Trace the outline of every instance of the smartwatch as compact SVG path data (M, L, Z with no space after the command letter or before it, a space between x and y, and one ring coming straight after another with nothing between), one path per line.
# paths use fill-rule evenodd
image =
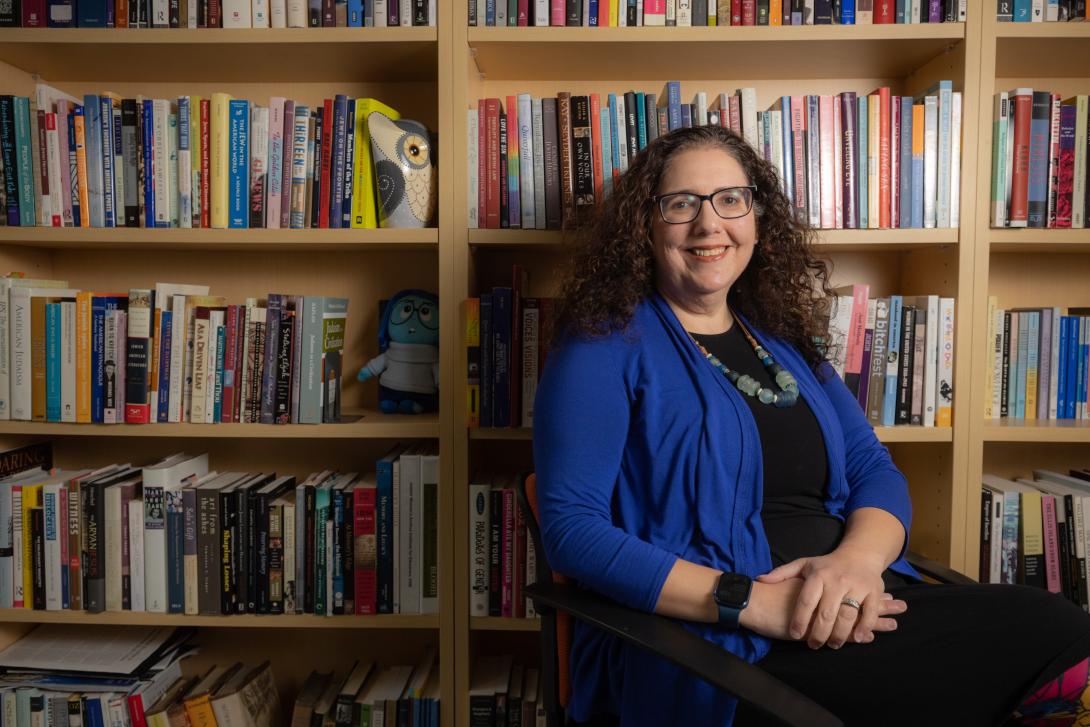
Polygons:
M742 574L725 572L720 576L712 596L718 607L719 613L719 625L737 629L741 612L749 603L752 586L752 578Z

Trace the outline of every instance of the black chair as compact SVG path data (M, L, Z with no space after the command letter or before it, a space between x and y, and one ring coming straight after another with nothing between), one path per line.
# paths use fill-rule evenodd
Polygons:
M565 709L571 695L568 669L573 617L668 660L747 704L757 711L789 725L812 727L842 727L843 722L819 704L752 664L687 630L673 619L628 608L588 590L575 587L565 576L553 572L546 561L538 524L535 474L519 478L518 499L537 553L536 582L526 587L525 594L533 600L541 619L541 670L539 699L543 701L548 727L561 727L566 723ZM974 580L931 560L910 552L907 560L925 577L939 583L976 584Z

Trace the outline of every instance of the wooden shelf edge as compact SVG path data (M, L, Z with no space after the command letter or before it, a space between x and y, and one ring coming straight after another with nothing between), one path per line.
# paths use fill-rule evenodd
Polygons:
M399 27L395 28L235 28L162 29L98 28L0 28L0 39L5 43L26 43L43 44L140 45L152 43L159 45L269 44L370 43L438 42L438 27Z
M519 618L485 617L470 617L470 629L476 631L511 631L534 632L541 631L541 619Z
M1065 38L1090 39L1090 24L1083 22L1011 23L995 23L995 33L997 38L1006 39L1052 39Z
M347 230L313 229L295 230L261 229L233 230L209 229L83 228L0 227L0 245L62 249L139 249L143 251L156 250L259 250L263 252L302 251L348 251L421 250L437 249L439 236L436 228L410 229L357 229Z
M755 26L722 28L716 27L638 27L634 28L542 27L524 28L468 27L468 38L470 45L481 43L617 42L638 43L741 42L766 41L795 42L820 41L909 41L925 39L939 39L960 40L965 38L965 23L827 26Z
M245 614L222 616L211 616L134 612L114 612L90 613L79 611L45 611L29 609L0 609L0 623L56 623L86 626L100 625L181 626L251 628L336 629L438 629L440 620L438 614L388 614L368 616L339 616L321 617L310 614L268 615Z
M1025 422L1024 420L990 420L985 422L983 429L983 442L1062 443L1090 443L1090 420L1054 420Z

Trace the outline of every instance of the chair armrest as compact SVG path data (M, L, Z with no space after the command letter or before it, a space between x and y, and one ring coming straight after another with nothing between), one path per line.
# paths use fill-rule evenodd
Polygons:
M939 563L909 550L905 558L917 571L940 582L945 584L968 585L978 585L977 581L959 572L953 570Z
M539 603L565 613L659 656L703 679L717 688L790 725L805 725L809 727L842 727L843 723L824 708L756 666L687 630L678 623L665 617L628 608L589 591L577 588L570 584L536 583L525 587L525 593Z

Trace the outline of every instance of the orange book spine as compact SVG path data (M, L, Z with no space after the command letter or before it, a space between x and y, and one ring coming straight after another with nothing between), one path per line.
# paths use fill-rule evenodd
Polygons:
M593 92L590 96L590 112L592 143L592 162L595 199L601 202L604 198L603 188L602 147L600 116L600 96Z
M125 28L129 27L129 0L116 0L115 5L115 27L120 28Z
M783 9L782 4L782 0L770 0L769 7L769 26L778 26L782 25L782 15Z
M890 87L883 87L877 90L879 98L879 227L887 230L890 226L891 202L891 137L890 133L891 107Z
M46 398L47 394L46 371L46 299L41 297L32 297L30 301L31 305L31 367L32 421L46 421Z
M77 179L80 211L80 227L90 227L90 214L86 149L85 115L83 110L81 106L74 113L73 125L75 138Z
M217 727L217 722L211 704L210 697L206 694L195 698L185 701L185 711L190 723L194 727Z
M75 364L76 372L76 422L81 423L91 423L91 393L89 369L90 353L91 305L92 292L82 291L76 297L76 360Z

